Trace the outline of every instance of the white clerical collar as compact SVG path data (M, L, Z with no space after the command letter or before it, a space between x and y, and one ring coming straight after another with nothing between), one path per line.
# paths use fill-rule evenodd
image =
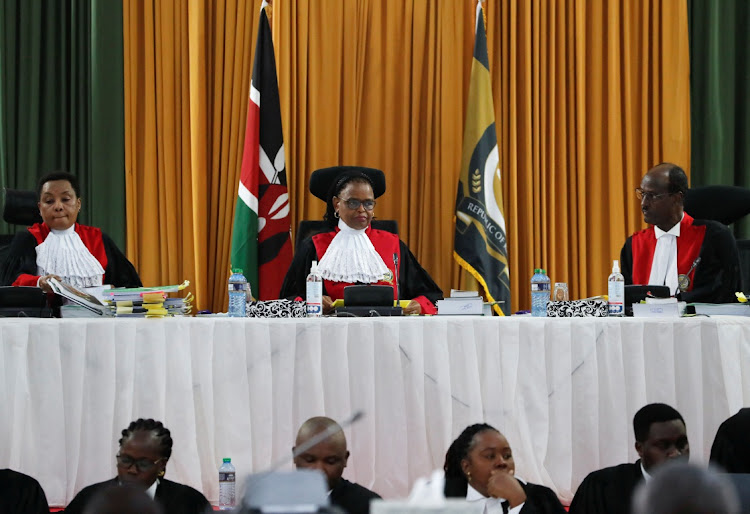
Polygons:
M497 498L487 497L483 495L475 489L469 484L467 484L466 502L476 502L483 501L484 505L483 512L487 514L502 513L502 502L507 501L505 498ZM509 510L509 514L519 512L523 507L525 502ZM516 476L515 478L525 485L526 481Z
M76 287L102 286L103 282L103 276L105 272L100 262L95 258L84 244L74 226L62 230L52 229L44 241L36 247L36 254L37 274L41 276L52 274L58 275L66 282Z
M647 481L651 479L651 475L648 472L643 465L642 461L641 460L640 465L641 471L644 478Z
M366 233L366 229L353 229L340 219L338 225L339 231L334 237L318 265L318 272L322 278L335 282L356 283L375 283L382 280L390 271L381 257L377 252Z
M153 500L155 496L156 491L159 484L159 479L156 479L152 485L145 491L148 496Z
M661 237L666 234L670 234L676 237L680 237L680 229L681 223L684 217L684 211L679 221L672 228L667 231L664 231L658 227L659 226L654 225L655 236L657 240Z

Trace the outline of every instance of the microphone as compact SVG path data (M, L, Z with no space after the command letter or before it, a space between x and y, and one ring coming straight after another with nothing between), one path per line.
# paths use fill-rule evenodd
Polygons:
M357 410L348 418L339 424L329 426L328 428L309 439L304 443L296 447L292 454L292 460L303 453L307 451L311 448L347 427L360 420L364 415L363 410ZM288 457L283 457L271 465L266 471L266 473L272 473L288 462Z
M396 299L400 301L399 280L399 261L398 254L394 252L393 255L393 259L395 274Z

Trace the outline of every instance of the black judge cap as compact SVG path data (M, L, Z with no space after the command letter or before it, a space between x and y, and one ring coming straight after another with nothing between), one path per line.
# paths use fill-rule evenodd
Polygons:
M310 178L309 188L313 195L327 202L330 190L337 181L345 176L349 177L365 175L372 185L374 197L377 198L384 194L386 189L385 176L382 171L377 169L358 166L335 166L330 168L319 169L313 172Z

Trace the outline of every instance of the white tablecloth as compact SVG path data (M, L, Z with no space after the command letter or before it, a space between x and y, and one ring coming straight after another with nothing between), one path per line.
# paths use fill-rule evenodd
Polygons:
M346 430L351 456L344 475L390 498L405 496L414 480L443 465L446 448L465 426L484 420L503 431L513 447L519 476L551 487L566 501L587 473L604 466L636 460L631 418L643 404L661 401L675 406L686 419L693 460L706 461L719 422L750 403L750 320L738 318L644 319L560 319L431 317L421 318L262 320L199 318L155 320L50 320L24 319L0 320L0 468L9 466L39 479L51 504L67 504L83 486L115 476L116 445L122 429L139 416L161 419L172 432L174 447L166 477L196 487L214 501L218 494L217 469L222 457L231 457L240 477L290 455L298 425L310 416L325 415L341 420L360 408L366 417Z

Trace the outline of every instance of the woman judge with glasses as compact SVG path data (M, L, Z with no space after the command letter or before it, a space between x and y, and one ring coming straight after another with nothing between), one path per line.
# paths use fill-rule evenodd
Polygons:
M385 176L381 170L352 166L340 166L315 171L310 178L310 189L313 194L326 202L327 208L323 219L330 224L330 231L317 234L303 241L295 256L282 286L280 297L305 296L306 282L313 261L318 261L318 271L323 279L323 313L331 313L333 300L343 298L343 287L354 284L377 284L394 286L394 299L411 300L404 310L404 314L436 314L435 302L443 297L442 292L429 275L419 264L414 256L396 234L372 228L370 224L375 215L376 201L385 191Z
M128 428L122 431L122 437L119 441L120 447L117 457L117 478L91 485L80 491L65 510L66 514L78 514L84 512L87 505L97 493L113 486L122 485L129 485L143 490L161 506L165 514L203 514L213 511L205 496L191 487L173 482L164 478L167 463L171 455L173 441L170 432L161 422L150 419L139 419L130 424Z

